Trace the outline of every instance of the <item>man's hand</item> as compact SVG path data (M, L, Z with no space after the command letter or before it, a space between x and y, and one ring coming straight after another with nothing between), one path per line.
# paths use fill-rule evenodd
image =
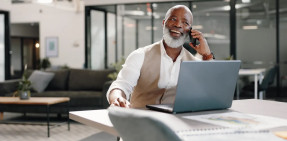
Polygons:
M123 91L119 89L113 89L110 93L109 98L110 106L115 106L127 108L130 108L130 104L128 100L127 101L125 95Z
M129 103L127 99L126 101L126 99L122 97L118 97L118 98L113 101L112 101L110 106L116 106L121 107L130 108L130 103Z
M191 30L191 34L193 38L197 38L199 41L201 43L195 46L193 46L193 45L190 41L189 45L196 50L199 54L203 56L204 55L210 55L211 53L211 52L206 40L202 34L202 33L196 30Z

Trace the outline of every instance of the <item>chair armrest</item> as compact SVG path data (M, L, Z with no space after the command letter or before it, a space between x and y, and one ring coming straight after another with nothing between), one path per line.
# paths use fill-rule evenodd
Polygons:
M16 79L12 80L7 80L3 82L0 82L0 96L6 96L6 94L12 93L16 91L19 85L19 83L20 79Z

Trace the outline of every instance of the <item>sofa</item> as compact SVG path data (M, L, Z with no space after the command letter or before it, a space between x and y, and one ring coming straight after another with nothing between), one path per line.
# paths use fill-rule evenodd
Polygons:
M53 77L46 88L43 92L39 92L31 91L31 97L70 97L70 111L87 110L106 108L108 105L105 92L108 86L105 86L105 83L111 80L106 76L110 73L115 71L113 70L96 70L74 69L63 69L65 70L49 71L45 72L55 73ZM0 105L0 112L11 112L34 113L46 113L46 107L36 106L30 106L8 105L10 106ZM12 96L14 91L16 91L19 84L19 79L17 80L9 80L4 82L0 82L0 96ZM63 107L67 105L63 103L62 104L58 104L51 108L50 112L59 114L66 113L66 109ZM28 71L28 78L32 73L32 71ZM105 88L105 90L102 89Z

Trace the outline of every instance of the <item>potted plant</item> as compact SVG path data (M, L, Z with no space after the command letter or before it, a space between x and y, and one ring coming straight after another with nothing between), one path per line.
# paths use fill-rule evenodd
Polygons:
M27 65L25 65L25 69L23 74L22 77L22 78L19 82L19 84L18 89L16 93L18 93L15 95L18 95L21 100L26 100L30 98L31 92L30 93L31 85L31 81L28 80L27 75Z
M41 62L40 64L40 68L43 68L41 69L45 70L50 67L51 67L51 64L48 58L44 58Z
M125 60L123 57L121 60L115 63L111 64L112 66L115 70L115 72L108 74L108 78L109 78L114 81L114 79L115 81L119 72L122 68L123 63L124 65Z

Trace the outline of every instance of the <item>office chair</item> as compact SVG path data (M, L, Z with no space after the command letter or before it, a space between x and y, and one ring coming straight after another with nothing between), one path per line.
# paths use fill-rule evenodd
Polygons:
M170 130L172 129L166 125L158 119L155 118L149 115L152 113L142 110L132 109L128 109L117 107L112 107L110 108L109 109L109 116L111 121L113 125L120 135L123 140L124 141L180 141L181 139L176 135L174 131Z
M263 79L261 84L258 82L257 81L258 85L258 92L264 91L265 94L265 92L269 87L269 86L273 84L274 80L275 77L277 72L278 66L275 66L271 68L266 72L266 74ZM253 82L248 85L243 87L242 89L246 91L252 91L253 93L254 89L254 82Z

